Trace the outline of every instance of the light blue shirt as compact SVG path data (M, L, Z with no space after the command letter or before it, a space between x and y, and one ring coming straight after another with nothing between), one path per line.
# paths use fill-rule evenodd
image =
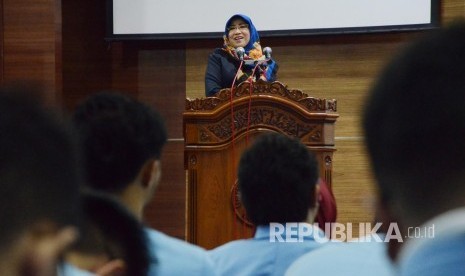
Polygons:
M454 210L450 210L433 218L419 227L415 227L417 231L410 231L410 239L406 242L402 248L398 258L399 275L406 276L413 276L420 275L424 276L447 275L465 275L465 206Z
M92 276L96 274L94 274L84 270L82 270L69 263L65 262L61 264L58 267L57 275L60 276Z
M285 275L288 276L307 275L343 276L389 276L396 275L394 267L387 254L387 244L384 240L384 236L380 235L382 241L371 238L370 239L364 238L365 241L355 242L332 242L323 248L306 254L301 257L289 267Z
M177 275L197 275L202 276L215 275L213 264L205 249L195 245L186 242L176 238L171 237L153 229L146 228L146 232L150 243L150 250L154 260L149 269L149 275L168 276Z
M300 236L296 232L284 231L276 240L274 230L271 226L261 226L257 227L254 238L232 241L209 251L210 255L214 261L216 269L219 275L277 275L282 276L290 264L302 255L325 245L327 241L322 230L317 227L307 224L311 229L312 235ZM319 237L315 240L315 235Z
M187 275L193 275L206 276L215 275L213 264L206 250L202 248L176 238L171 237L153 229L145 228L146 233L150 244L149 248L152 259L149 269L148 276L154 275L161 276L165 275L170 276L174 275L178 276ZM95 274L82 270L66 262L58 267L58 276L91 276Z

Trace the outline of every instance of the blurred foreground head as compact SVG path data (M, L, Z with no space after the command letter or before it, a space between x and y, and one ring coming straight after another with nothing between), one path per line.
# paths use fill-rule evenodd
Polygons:
M80 169L76 146L71 129L67 123L41 105L35 88L26 86L18 87L0 87L0 248L0 271L6 275L49 275L55 268L56 260L62 252L76 237L76 224L78 218Z
M460 22L448 27L429 32L406 48L390 62L382 72L369 94L363 116L363 125L368 149L380 194L380 217L385 226L392 222L397 222L403 236L407 236L407 229L417 227L438 215L465 205L465 107L465 24ZM391 240L389 250L391 258L396 258L402 243Z
M447 28L433 31L411 45L392 60L384 70L372 89L365 106L363 121L367 145L382 198L399 217L403 221L416 225L444 211L464 205L465 188L465 116L465 26L463 21Z

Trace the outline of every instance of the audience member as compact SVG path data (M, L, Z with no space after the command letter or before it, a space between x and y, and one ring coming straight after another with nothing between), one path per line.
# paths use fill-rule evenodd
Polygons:
M147 236L142 225L124 206L112 198L103 194L85 192L82 195L83 217L81 234L76 244L69 250L65 253L65 259L68 263L80 269L94 273L98 275L120 275L143 276L147 275L150 259ZM61 275L75 275L70 272L70 266L65 266Z
M312 225L316 214L318 193L318 165L314 155L299 141L281 134L273 133L269 133L259 136L253 145L242 154L238 169L238 182L241 200L249 218L256 226L256 232L254 238L229 242L210 251L211 256L220 275L283 275L288 266L298 257L321 246L327 241L321 229Z
M465 275L465 139L465 22L460 22L448 27L429 32L404 50L389 63L376 82L367 100L363 117L363 123L369 155L371 159L380 194L384 224L397 223L402 234L400 239L390 240L390 255L398 262L400 275Z
M366 276L370 276L374 275L381 276L388 276L395 275L395 269L387 254L386 237L385 229L378 228L377 219L374 224L368 224L379 231L345 242L332 242L321 249L309 252L296 260L289 268L286 272L286 276L308 275L310 271L313 275L337 276L341 275Z
M77 238L79 214L79 187L81 174L77 148L69 123L58 119L58 116L41 106L34 88L33 87L4 87L0 89L0 225L0 267L1 275L54 275L62 253Z
M77 107L73 118L81 139L84 148L85 162L87 170L87 182L90 188L111 194L119 199L138 219L142 220L144 207L150 201L161 176L161 157L162 149L167 139L167 135L163 119L156 111L145 104L121 94L109 92L102 92L93 95ZM149 238L153 261L149 271L149 275L209 275L213 273L213 267L210 259L204 249L169 236L153 229L146 228L146 232Z

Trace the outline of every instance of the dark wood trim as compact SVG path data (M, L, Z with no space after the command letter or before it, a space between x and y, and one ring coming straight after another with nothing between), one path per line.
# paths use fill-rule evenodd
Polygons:
M4 80L4 35L4 24L3 20L4 16L3 0L0 0L0 46L0 84L3 84Z
M55 13L54 11L55 18L54 22L55 28L55 101L57 105L62 106L63 104L63 55L62 30L62 7L61 0L55 0Z

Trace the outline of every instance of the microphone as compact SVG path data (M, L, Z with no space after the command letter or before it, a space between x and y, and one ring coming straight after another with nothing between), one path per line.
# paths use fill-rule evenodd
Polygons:
M263 50L263 54L265 55L266 59L271 59L272 49L269 47L265 47Z
M235 50L237 57L238 55L239 60L243 61L244 59L245 51L243 47L237 47Z

